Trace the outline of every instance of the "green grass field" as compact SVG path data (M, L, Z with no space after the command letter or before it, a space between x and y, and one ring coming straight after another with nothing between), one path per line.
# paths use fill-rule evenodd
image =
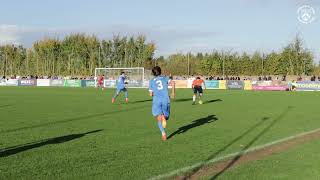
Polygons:
M230 170L225 173L221 179L237 179L241 180L254 179L264 180L273 179L293 180L310 179L315 179L315 180L320 178L320 171L319 173L320 166L319 162L320 156L319 152L320 145L320 141L313 141L302 145L296 148L291 149L286 152L279 153L258 161L253 162L244 166L240 166Z
M165 142L161 142L161 136L155 121L151 114L151 100L146 89L129 89L129 104L125 104L121 96L115 104L111 104L111 100L114 90L107 89L104 92L89 88L55 88L25 87L0 87L0 179L146 179L192 165L202 161L206 161L248 148L274 141L279 139L315 129L320 128L319 113L319 100L320 94L316 92L264 92L242 91L222 91L206 90L204 105L191 105L192 91L185 89L178 89L176 99L171 104L171 117L168 123L167 133L171 137ZM273 172L279 172L278 177L285 179L292 179L306 175L310 179L318 175L319 164L311 153L317 153L320 143L310 144L290 151L278 154L262 160L228 170L218 178L223 179L251 179L271 179ZM307 163L301 163L304 159L304 154L309 154L305 156Z

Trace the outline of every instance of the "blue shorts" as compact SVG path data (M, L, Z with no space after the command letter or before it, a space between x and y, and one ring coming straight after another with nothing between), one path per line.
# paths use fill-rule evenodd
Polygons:
M128 90L125 88L121 88L123 89L117 88L116 92L118 95L121 91L126 92Z
M152 108L152 112L153 116L157 116L163 114L168 121L170 114L170 102L166 101L153 101Z

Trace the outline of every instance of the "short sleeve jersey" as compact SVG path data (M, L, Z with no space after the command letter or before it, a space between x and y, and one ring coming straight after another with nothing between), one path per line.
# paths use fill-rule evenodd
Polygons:
M149 87L149 91L153 92L153 100L156 101L169 101L169 95L168 90L169 78L164 76L158 76L151 80L150 79Z

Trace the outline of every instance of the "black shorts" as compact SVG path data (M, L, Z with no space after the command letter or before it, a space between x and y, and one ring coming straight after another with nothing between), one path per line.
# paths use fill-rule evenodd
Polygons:
M203 90L201 86L195 86L193 89L194 94L198 94L196 93L202 94L203 92Z

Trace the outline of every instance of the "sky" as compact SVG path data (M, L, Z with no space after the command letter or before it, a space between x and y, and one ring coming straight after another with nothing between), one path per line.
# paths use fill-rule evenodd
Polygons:
M147 40L156 44L156 56L182 52L209 52L214 49L221 50L253 53L255 51L267 52L278 51L292 41L297 33L303 38L305 47L313 51L316 57L316 62L320 62L320 19L320 0L314 0L160 0L41 0L1 0L0 13L0 44L12 43L17 44L22 44L28 47L35 41L47 37L57 37L62 39L67 34L78 32L97 35L101 39L108 39L115 35L137 35L142 34L146 36ZM309 5L315 10L314 21L308 24L301 23L298 19L297 9L303 5Z

